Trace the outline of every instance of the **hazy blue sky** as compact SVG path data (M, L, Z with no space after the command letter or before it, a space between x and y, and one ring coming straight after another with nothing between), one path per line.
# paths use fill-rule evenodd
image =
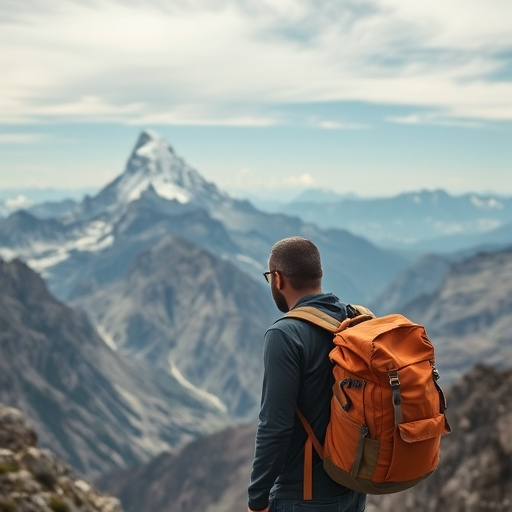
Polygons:
M468 191L493 191L512 195L512 0L431 0L425 3L408 0L97 0L27 0L20 2L0 0L0 188L28 186L75 187L101 187L121 172L141 129L149 128L162 134L189 164L222 189L240 196L250 192L289 194L304 187L330 187L339 192L353 192L363 195L388 195L407 190L442 188L456 194Z

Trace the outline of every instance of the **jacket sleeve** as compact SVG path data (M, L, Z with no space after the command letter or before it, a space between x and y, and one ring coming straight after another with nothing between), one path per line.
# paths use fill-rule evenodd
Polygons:
M266 332L264 343L264 373L260 414L256 440L255 452L248 494L249 509L262 510L268 505L270 491L284 463L296 421L295 412L300 383L301 357L299 347L291 338L274 326Z

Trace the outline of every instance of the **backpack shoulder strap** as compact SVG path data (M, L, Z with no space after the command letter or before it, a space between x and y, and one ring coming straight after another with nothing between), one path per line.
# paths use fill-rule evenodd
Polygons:
M364 306L358 305L350 305L348 306L359 315L353 318L348 318L341 322L320 310L311 306L300 306L291 310L285 314L285 317L289 317L302 319L319 326L332 333L337 333L352 325L355 325L371 318L375 318L375 314L371 310Z
M335 333L339 330L340 322L329 315L312 306L299 306L286 313L285 317L289 317L302 319L321 327L330 332Z
M361 315L367 315L373 317L375 317L375 314L368 308L364 306L360 305L356 305L352 304L353 305L348 305L350 306L354 309L355 309L358 314Z

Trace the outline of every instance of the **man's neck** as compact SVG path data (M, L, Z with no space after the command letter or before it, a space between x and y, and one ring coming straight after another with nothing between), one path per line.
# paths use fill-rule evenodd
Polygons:
M306 290L302 290L298 291L290 297L288 297L288 304L290 309L291 309L296 306L298 302L302 300L305 297L311 295L323 294L323 292L321 288L311 288L313 289Z

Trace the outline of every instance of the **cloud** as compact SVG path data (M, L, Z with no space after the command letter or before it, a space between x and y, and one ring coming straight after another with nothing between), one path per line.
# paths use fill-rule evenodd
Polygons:
M224 180L220 180L223 187L232 190L243 189L276 190L287 188L308 188L316 185L316 180L308 173L304 173L297 175L289 175L284 177L270 176L262 176L249 167L244 167L234 174Z
M3 206L8 210L12 211L20 209L26 207L30 206L32 202L28 198L23 195L18 195L15 197L6 199Z
M302 174L297 176L289 176L283 179L284 183L290 186L297 187L310 187L315 184L315 180L311 175L307 173Z
M430 112L424 113L414 113L403 116L391 116L385 119L393 123L411 125L427 125L450 126L454 126L464 128L482 128L482 123L474 121L467 121L463 120L446 118L445 116Z
M18 144L22 145L27 144L37 144L46 142L52 138L52 136L47 134L33 133L0 133L0 144L6 144L10 145L14 144Z
M312 0L177 0L171 3L160 0L106 0L94 4L82 1L46 0L18 3L3 0L0 24L0 62L2 66L0 107L3 123L30 123L52 120L106 121L130 124L176 124L262 126L291 122L275 113L282 105L350 101L427 108L448 119L512 121L512 81L504 78L511 64L512 34L508 25L512 15L512 1L466 2L455 0L448 5L440 0L419 4L405 0L341 0L317 3ZM326 120L319 128L351 129L350 125Z
M356 130L367 129L369 125L365 125L356 123L347 123L343 122L335 121L324 120L313 124L313 126L323 129L330 130Z

